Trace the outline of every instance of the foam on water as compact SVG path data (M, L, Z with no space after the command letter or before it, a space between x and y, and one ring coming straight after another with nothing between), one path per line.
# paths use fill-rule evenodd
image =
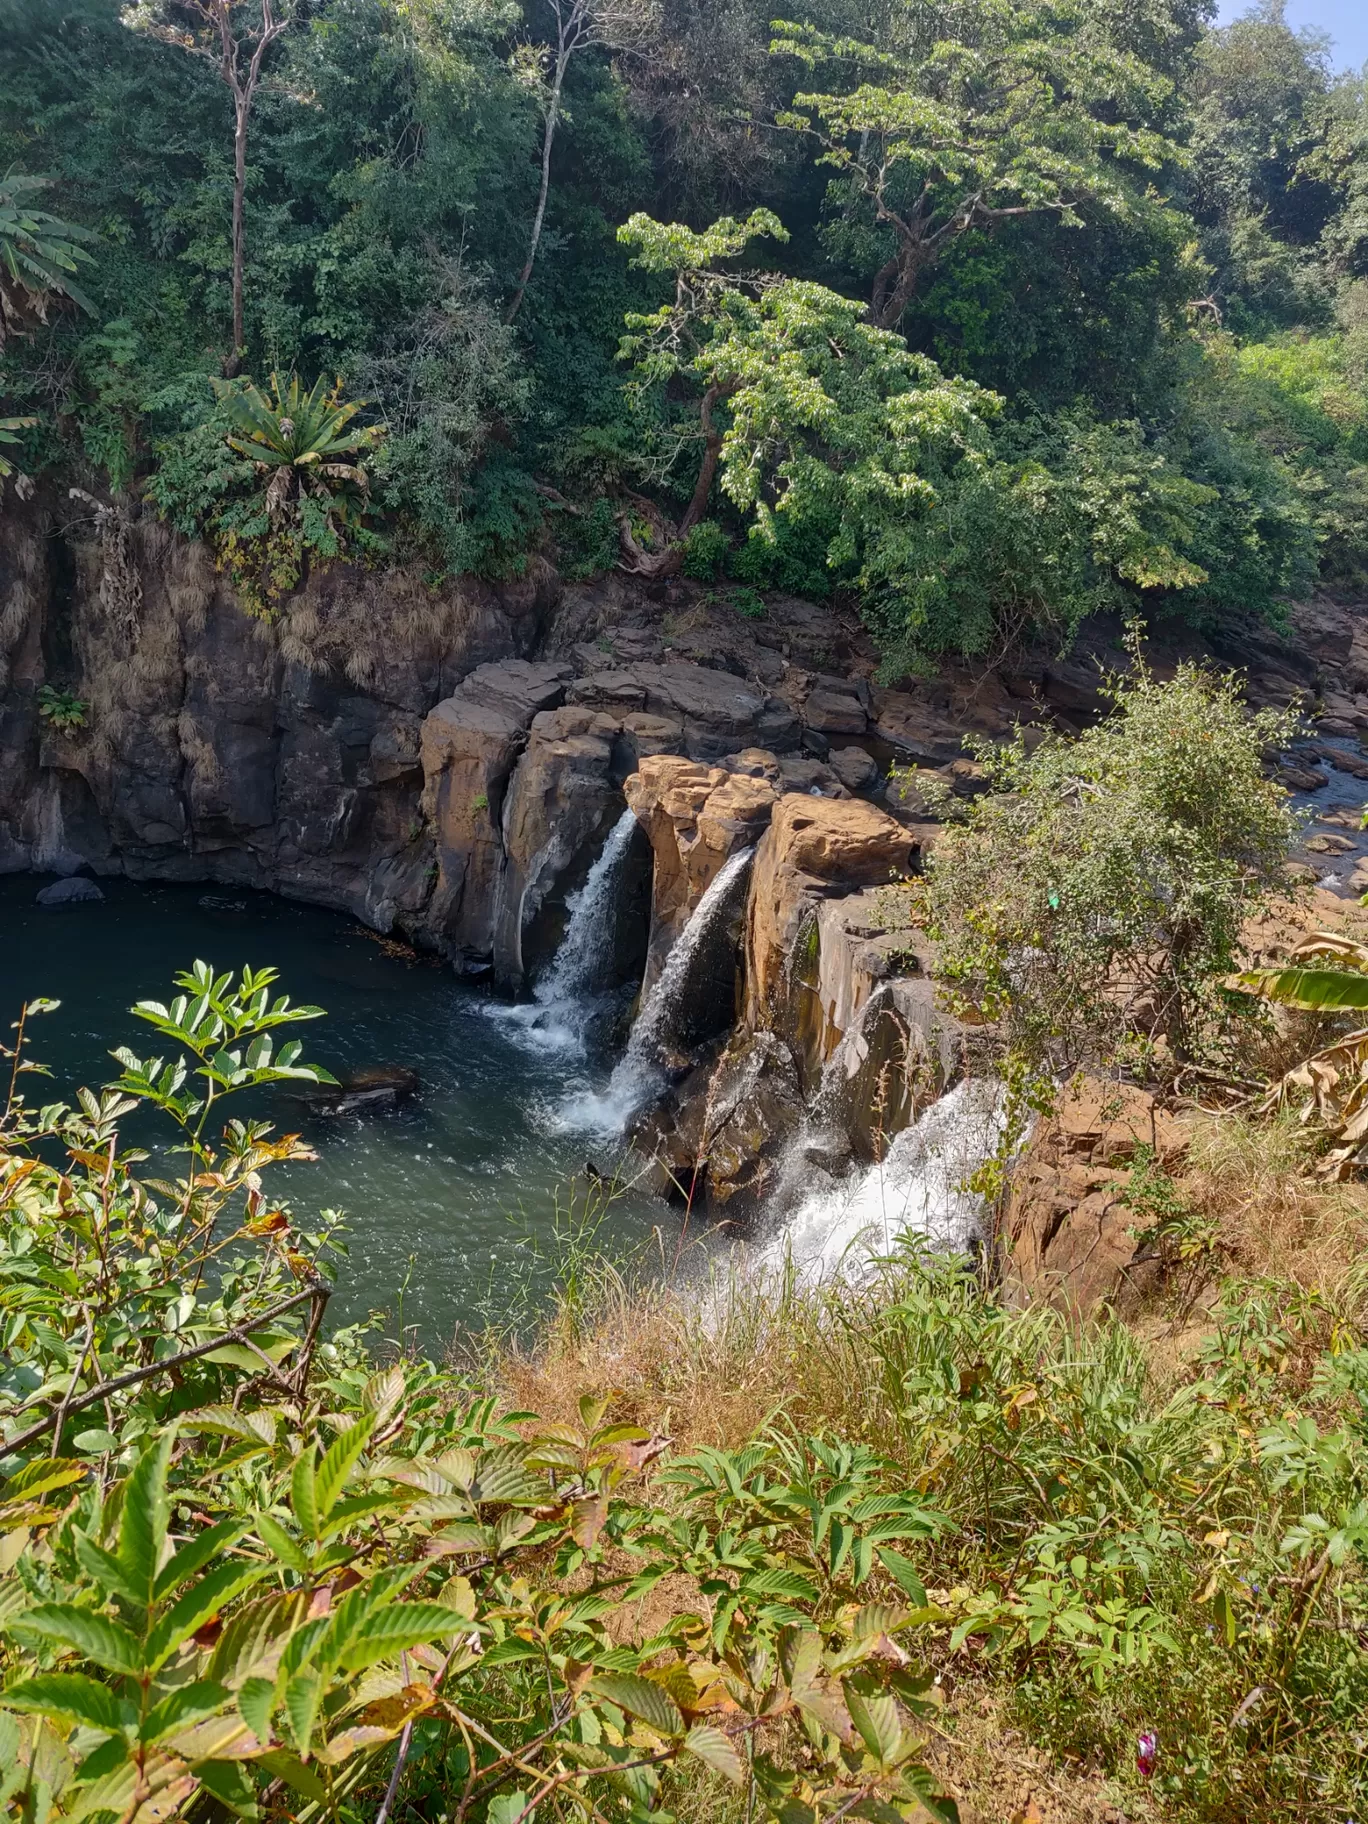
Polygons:
M963 1187L967 1178L995 1148L1002 1130L1003 1116L999 1087L983 1080L965 1080L925 1109L915 1121L894 1138L884 1159L807 1193L752 1252L753 1267L762 1274L790 1267L806 1279L819 1280L839 1274L856 1277L903 1236L920 1235L932 1246L955 1251L967 1250L980 1235L984 1212L982 1198Z
M579 892L567 898L568 924L550 968L534 986L532 1001L509 1006L491 1006L490 1013L515 1036L533 1044L539 1050L584 1054L590 1024L610 981L614 924L613 911L624 863L636 828L635 814L628 808L614 826Z

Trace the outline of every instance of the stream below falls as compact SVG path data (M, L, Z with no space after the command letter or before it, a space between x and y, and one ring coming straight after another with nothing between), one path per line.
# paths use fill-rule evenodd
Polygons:
M327 1017L289 1030L304 1041L304 1057L339 1076L372 1066L404 1066L418 1073L420 1093L390 1112L322 1117L273 1090L229 1103L224 1112L270 1118L279 1131L299 1131L318 1154L318 1163L275 1168L270 1184L291 1202L302 1227L321 1209L342 1211L349 1259L342 1261L330 1316L355 1319L382 1309L390 1336L403 1324L428 1349L442 1349L460 1326L501 1319L543 1296L560 1229L584 1206L586 1157L607 1174L624 1151L569 1128L557 1113L567 1094L591 1094L607 1085L612 1059L598 1066L590 1049L528 1043L485 993L460 983L439 963L393 955L349 917L238 888L100 881L106 901L48 910L35 904L38 878L0 878L0 1017L7 1029L24 1002L41 995L61 1000L60 1010L32 1022L28 1055L51 1068L52 1079L29 1076L22 1087L29 1103L71 1099L79 1084L99 1085L118 1074L108 1050L126 1044L143 1056L158 1051L157 1035L128 1011L137 999L170 1000L173 974L201 957L221 969L270 965L281 974L276 991L325 1009ZM608 1204L598 1239L617 1251L647 1243L657 1225L670 1248L679 1221L673 1210L629 1189ZM159 1120L129 1135L145 1145L167 1134Z
M775 1162L771 1194L742 1237L724 1230L680 1256L682 1214L639 1188L644 1166L627 1143L632 1116L670 1082L668 1059L707 1000L708 975L732 954L751 851L732 855L693 911L623 1043L631 985L611 981L612 930L633 815L625 812L576 894L559 951L529 1001L513 1006L456 980L440 963L408 954L344 916L242 889L102 881L103 900L50 909L37 905L33 877L0 879L0 1011L8 1021L39 995L62 1004L32 1023L28 1056L48 1066L53 1079L27 1078L28 1101L71 1100L78 1085L99 1086L118 1074L108 1051L125 1044L144 1057L164 1048L130 1010L135 1000L171 1000L173 973L201 958L219 970L271 966L294 1003L322 1006L327 1018L290 1030L304 1041L304 1057L342 1079L366 1069L398 1068L417 1073L419 1093L383 1111L325 1114L278 1087L235 1099L224 1111L301 1133L318 1160L276 1168L269 1190L291 1203L297 1226L310 1233L319 1211L338 1211L347 1248L329 1316L335 1321L382 1314L385 1332L439 1353L462 1329L527 1320L543 1301L574 1237L619 1258L644 1248L691 1275L723 1251L751 1278L857 1276L909 1231L951 1250L972 1246L983 1214L964 1180L995 1143L1000 1119L995 1091L967 1082L924 1111L879 1160L831 1175L808 1159L809 1122ZM127 1141L155 1149L175 1137L159 1116L137 1114L124 1129ZM595 1187L607 1178L617 1185L610 1199Z

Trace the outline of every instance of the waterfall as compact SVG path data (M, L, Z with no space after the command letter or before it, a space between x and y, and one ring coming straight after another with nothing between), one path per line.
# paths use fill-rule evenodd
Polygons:
M608 1136L622 1133L631 1118L668 1081L663 1056L676 1023L687 1008L687 994L696 962L721 919L729 912L732 893L749 865L753 850L747 847L731 855L705 891L675 943L634 1024L623 1056L615 1068L605 1092L574 1097L562 1110L562 1123Z
M1003 1125L1002 1097L996 1083L967 1079L927 1107L911 1125L895 1136L883 1160L808 1191L753 1253L754 1264L762 1273L791 1267L805 1278L821 1279L840 1274L856 1278L871 1259L889 1250L901 1235L922 1235L930 1245L958 1251L966 1250L978 1236L983 1215L982 1199L964 1187L966 1179L996 1147Z
M614 826L579 892L566 898L569 918L564 935L548 970L534 986L532 1002L497 1009L498 1017L513 1030L534 1039L539 1049L584 1051L588 1028L601 997L610 985L616 903L622 869L637 825L634 813L628 808Z

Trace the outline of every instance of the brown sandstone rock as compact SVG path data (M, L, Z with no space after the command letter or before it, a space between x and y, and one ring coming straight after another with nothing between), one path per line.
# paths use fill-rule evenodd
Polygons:
M598 672L576 680L569 693L569 701L620 716L637 711L682 722L685 751L690 759L713 763L749 744L780 752L797 746L799 731L798 720L791 708L779 698L766 696L746 682L728 673L693 663L677 661L658 664L642 663Z
M613 779L614 746L620 724L606 715L576 706L539 712L531 722L528 743L512 774L501 819L504 862L498 877L494 915L494 965L496 978L507 986L521 986L527 971L553 951L561 922L547 919L548 901L568 869L592 859L623 803Z
M826 1012L819 985L821 942L818 909L821 902L903 876L911 863L912 846L905 831L885 813L862 801L789 795L780 800L757 854L752 878L747 934L746 1021L754 1030L773 1025L794 1049L804 1081L819 1069L841 1035ZM852 1013L858 1008L859 992L853 985L845 1001Z
M645 984L649 990L686 919L730 855L738 848L754 844L768 822L778 795L761 762L760 777L748 772L733 773L678 756L648 756L624 787L626 798L650 840L655 857L651 933Z
M1158 1284L1159 1263L1132 1232L1144 1229L1144 1218L1121 1200L1129 1181L1129 1167L1142 1148L1152 1148L1161 1163L1176 1160L1186 1144L1181 1124L1174 1116L1157 1107L1152 1096L1136 1087L1088 1079L1064 1096L1054 1114L1040 1125L1015 1169L1004 1218L1009 1282L1021 1298L1051 1302L1083 1314L1103 1303L1129 1309Z

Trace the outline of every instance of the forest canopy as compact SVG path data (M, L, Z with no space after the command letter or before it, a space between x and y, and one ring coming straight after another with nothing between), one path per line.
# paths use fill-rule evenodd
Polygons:
M210 540L248 607L265 616L314 563L420 561L429 573L515 574L549 540L563 573L731 574L752 586L857 601L895 672L1043 632L1061 640L1098 608L1188 619L1273 615L1298 590L1359 587L1368 573L1368 99L1362 77L1334 77L1324 41L1289 27L1276 0L1218 29L1204 0L897 0L874 9L820 0L779 17L747 0L9 0L0 0L0 411L16 479L72 482ZM289 397L311 400L313 446L289 414Z

